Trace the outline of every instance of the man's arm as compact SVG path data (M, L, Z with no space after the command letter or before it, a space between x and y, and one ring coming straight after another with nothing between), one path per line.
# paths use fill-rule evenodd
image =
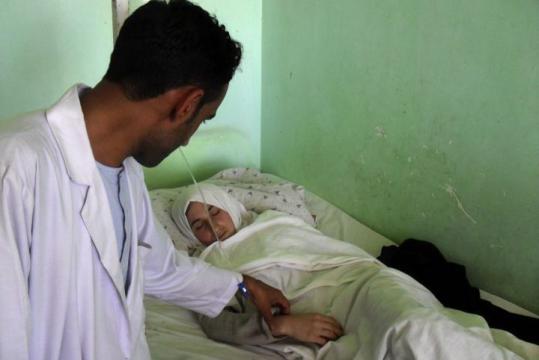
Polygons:
M29 249L31 225L31 192L25 188L22 181L13 172L0 164L0 287L1 291L0 300L0 359L29 359L30 313L28 290L28 277L30 256Z
M281 292L258 281L247 280L240 273L217 268L197 258L191 258L184 252L175 249L170 238L159 222L155 220L148 194L144 188L142 206L138 208L139 240L152 246L148 251L143 260L144 280L144 289L146 293L189 309L213 317L217 316L238 290L238 284L244 281L249 291L252 295L251 299L266 319L271 319L271 306L279 306L284 313L288 311L288 302Z
M200 313L213 317L218 315L229 301L237 290L237 284L243 280L241 274L216 268L196 258L189 257L185 252L176 250L167 234L158 222L151 220L150 231L142 233L141 241L151 245L151 249L141 251L148 252L143 259L144 283L144 291L148 294L191 310ZM149 216L153 216L150 209Z
M208 337L218 341L241 345L264 345L279 341L288 337L301 342L323 345L329 341L335 340L343 334L342 327L334 318L320 314L277 315L273 319L273 326L271 330L254 306L237 293L220 315L214 318L198 315L199 323Z
M144 268L145 280L144 284L145 292L149 294L197 312L213 317L217 316L237 291L239 283L244 282L249 292L251 301L270 325L272 320L272 307L279 307L284 315L289 312L289 302L280 291L248 276L234 272L217 268L197 258L189 257L185 252L176 250L167 234L160 224L155 221L154 226L156 231L150 243L152 248L144 259Z
M274 318L272 310L274 309L278 309L277 313L285 315L290 313L290 306L288 301L280 291L256 279L246 275L243 275L245 285L248 290L248 297L256 307L271 329L274 327Z

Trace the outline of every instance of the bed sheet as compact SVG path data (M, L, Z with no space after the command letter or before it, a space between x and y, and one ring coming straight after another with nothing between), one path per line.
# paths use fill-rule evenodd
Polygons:
M150 297L145 297L146 311L146 332L153 359L261 359L260 354L247 347L239 347L216 342L207 338L194 316L190 311L181 308ZM346 241L358 246L373 256L377 256L383 246L396 244L362 224L328 202L309 192L299 188L306 206L315 217L318 229L328 236ZM179 237L179 233L170 217L169 209L177 195L178 189L158 189L150 192L152 203L156 217L170 235L176 246L180 251L190 251ZM528 359L539 359L539 347L521 341L505 331L496 330L492 332L497 341ZM525 310L493 295L482 292L490 301L511 311L529 315L534 315ZM279 178L269 174L270 179L275 179L278 184L283 184L287 182Z

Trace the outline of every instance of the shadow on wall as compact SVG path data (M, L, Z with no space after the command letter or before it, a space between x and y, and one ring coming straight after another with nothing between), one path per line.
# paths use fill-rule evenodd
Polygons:
M191 140L188 146L182 149L190 164L197 181L205 179L224 169L234 167L255 167L258 161L252 150L254 146L245 134L232 128L216 128L209 130L199 130ZM172 188L192 183L186 164L179 150L176 150L170 155L158 166L154 168L144 168L145 178L149 190L157 188Z

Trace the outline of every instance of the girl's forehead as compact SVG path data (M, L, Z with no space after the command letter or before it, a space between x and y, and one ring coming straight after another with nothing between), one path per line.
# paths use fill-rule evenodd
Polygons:
M207 215L206 212L203 202L195 201L191 201L188 206L186 210L185 214L189 221L195 218L204 217ZM208 208L212 207L220 209L222 211L226 211L221 208L221 207L208 203Z
M193 212L197 212L204 209L203 203L198 201L190 201L186 209L185 214L188 215Z

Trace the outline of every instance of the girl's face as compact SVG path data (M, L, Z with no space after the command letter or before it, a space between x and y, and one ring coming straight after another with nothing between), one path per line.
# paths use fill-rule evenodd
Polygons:
M200 202L191 202L186 212L186 217L195 236L203 245L208 246L216 241L215 236L211 228L207 213L204 208L204 204ZM208 204L208 211L217 236L222 241L235 234L236 230L233 221L227 212L217 207Z

